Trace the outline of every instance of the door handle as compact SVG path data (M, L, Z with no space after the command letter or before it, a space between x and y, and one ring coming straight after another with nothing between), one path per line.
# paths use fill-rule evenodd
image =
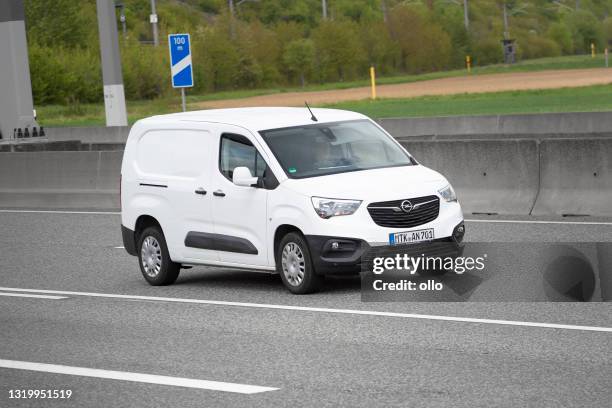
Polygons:
M225 197L225 193L221 190L217 190L213 192L213 195L216 196L221 197Z
M207 193L207 191L202 188L199 188L195 190L195 194L204 195L208 194Z

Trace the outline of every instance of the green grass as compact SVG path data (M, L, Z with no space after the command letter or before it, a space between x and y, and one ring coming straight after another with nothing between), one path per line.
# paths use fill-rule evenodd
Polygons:
M406 99L382 99L375 101L367 100L326 105L328 107L356 111L375 118L431 116L477 115L496 114L571 112L608 111L612 109L612 85L604 85L575 88L565 88L546 90L516 91L493 93L463 94L444 96L429 96Z
M544 95L555 91L534 91L530 92L510 92L498 94L462 95L443 97L426 97L397 101L392 100L348 102L333 106L367 112L376 112L375 117L392 116L413 116L447 114L452 115L479 113L496 113L589 110L607 109L603 95L590 101L588 94L583 101L572 98L554 101L555 96L547 99ZM105 125L104 103L66 106L60 105L36 106L39 123L45 126L88 126ZM604 67L604 60L602 54L593 58L586 56L570 56L529 60L512 65L495 65L472 68L472 75L495 74L499 73ZM237 99L255 96L288 92L333 90L369 86L369 80L365 79L356 81L309 85L303 88L283 88L227 91L200 95L190 95L188 90L187 103L193 103L226 99ZM147 116L180 111L180 97L177 90L176 95L152 100L127 102L128 118L130 123ZM378 85L405 83L467 75L465 69L417 75L406 75L378 78ZM585 90L558 90L564 92L581 94ZM545 100L543 105L533 101ZM505 98L503 103L498 101L500 97ZM469 106L462 105L469 102Z
M36 106L38 122L43 126L96 126L105 125L105 114L103 102L99 104L59 105ZM128 120L131 125L137 120L149 116L174 112L179 112L181 108L180 103L180 97L140 101L127 101Z

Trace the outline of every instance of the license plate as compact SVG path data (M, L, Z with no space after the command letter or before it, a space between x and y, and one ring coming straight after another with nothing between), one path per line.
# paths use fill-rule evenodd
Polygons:
M401 232L389 234L389 241L390 245L395 245L415 243L425 241L429 241L434 239L434 228L430 229L426 229L414 231Z

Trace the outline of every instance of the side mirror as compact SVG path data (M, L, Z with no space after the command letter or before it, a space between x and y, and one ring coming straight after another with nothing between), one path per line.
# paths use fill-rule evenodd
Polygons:
M236 167L233 171L233 183L238 186L249 187L256 186L258 182L258 177L253 177L250 171L247 167Z

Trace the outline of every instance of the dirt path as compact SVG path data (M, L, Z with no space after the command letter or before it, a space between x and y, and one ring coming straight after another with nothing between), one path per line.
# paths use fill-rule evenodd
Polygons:
M566 87L576 87L612 83L612 69L599 68L591 69L562 70L479 75L439 79L402 84L384 85L377 86L377 93L379 98L405 98L429 95L442 95L538 89L546 89ZM322 91L281 93L244 98L201 102L190 104L191 109L225 108L255 106L302 106L306 100L313 105L317 105L365 99L370 97L370 87L365 87L347 89Z

